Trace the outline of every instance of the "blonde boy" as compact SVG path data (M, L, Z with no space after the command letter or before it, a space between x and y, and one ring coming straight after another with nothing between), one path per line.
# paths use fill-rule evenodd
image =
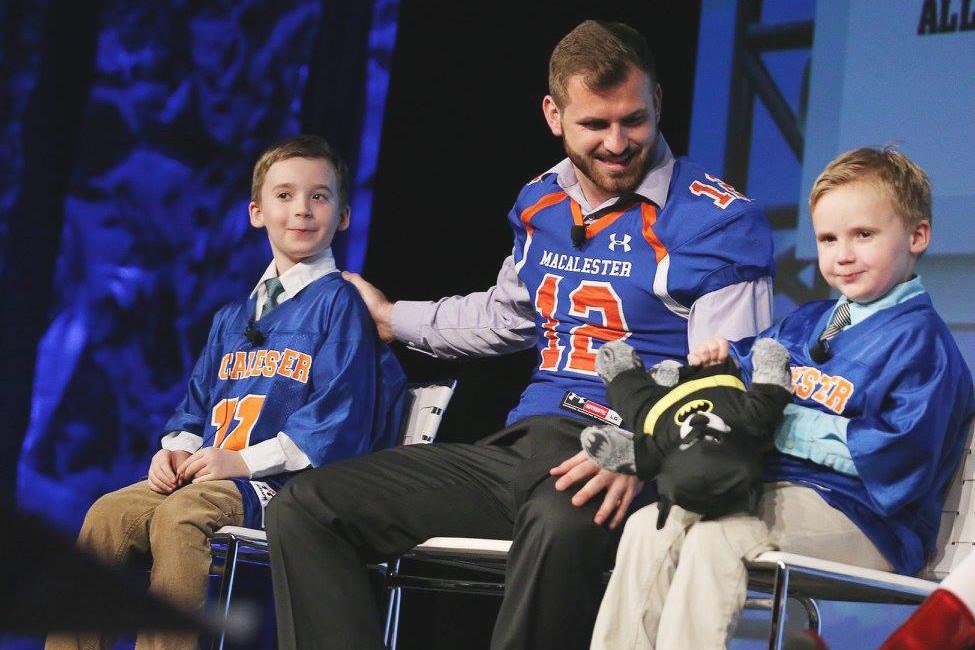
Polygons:
M805 305L758 337L775 338L790 351L793 399L786 408L765 473L766 489L755 513L707 521L676 507L662 530L656 530L657 506L648 506L631 517L624 531L613 576L601 607L592 642L593 649L652 648L708 650L727 646L747 592L745 562L766 550L779 549L872 568L914 574L934 547L944 488L961 455L965 424L975 411L970 374L945 324L938 316L913 269L931 237L931 184L921 168L893 149L860 148L838 156L818 177L809 198L822 276L842 297ZM689 362L708 365L732 355L750 378L752 338L732 343L713 338L688 355Z
M297 136L267 149L255 165L249 214L252 225L267 232L273 258L249 297L221 309L214 318L207 344L191 375L186 396L164 428L160 450L153 456L146 480L103 496L91 506L79 536L79 546L112 564L124 563L133 555L152 555L151 591L189 609L201 607L206 596L211 534L224 525L262 526L263 508L284 482L299 470L392 445L396 434L395 412L404 383L403 372L387 347L378 340L374 325L356 290L342 279L329 248L336 231L348 228L349 214L346 166L323 139L313 136ZM136 648L196 649L197 641L191 634L141 633ZM84 637L49 637L47 648L111 648L112 639L94 634Z

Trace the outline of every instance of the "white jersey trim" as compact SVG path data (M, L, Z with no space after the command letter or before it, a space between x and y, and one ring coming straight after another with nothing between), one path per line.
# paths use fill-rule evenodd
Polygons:
M688 319L690 314L690 308L682 305L670 296L667 290L670 261L669 255L667 255L657 264L653 284L653 293L665 306L668 310L684 319Z

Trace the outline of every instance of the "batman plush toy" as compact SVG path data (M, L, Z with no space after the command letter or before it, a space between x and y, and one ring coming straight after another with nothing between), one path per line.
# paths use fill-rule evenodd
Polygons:
M736 364L730 359L714 367L682 366L674 361L665 361L653 367L648 375L634 349L622 341L603 344L597 355L597 372L606 384L610 406L622 416L624 428L608 425L588 427L580 433L583 448L596 464L619 473L636 474L643 480L656 479L660 497L657 527L662 528L673 503L711 519L735 512L752 512L761 490L762 457L771 448L775 429L791 396L787 349L772 339L761 339L755 342L752 356L754 371L750 388L745 387Z

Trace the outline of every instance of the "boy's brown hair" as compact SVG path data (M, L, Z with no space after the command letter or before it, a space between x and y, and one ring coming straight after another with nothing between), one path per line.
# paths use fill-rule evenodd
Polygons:
M845 152L830 162L815 181L809 197L809 206L811 211L822 196L831 190L846 184L859 181L873 183L887 194L896 213L908 229L925 220L932 222L931 182L924 170L908 157L889 145L881 148L864 147Z
M575 28L556 45L549 62L549 92L558 108L564 108L568 100L566 88L569 77L578 74L584 74L583 83L592 90L605 90L620 84L626 77L629 65L634 65L648 75L652 83L656 76L654 57L645 38L633 28L622 23L587 20Z
M330 163L335 173L338 186L339 204L340 209L347 207L349 190L348 183L348 168L341 156L320 136L304 134L285 139L269 147L261 154L254 167L252 180L251 201L260 204L260 194L267 172L274 163L293 158L323 159Z

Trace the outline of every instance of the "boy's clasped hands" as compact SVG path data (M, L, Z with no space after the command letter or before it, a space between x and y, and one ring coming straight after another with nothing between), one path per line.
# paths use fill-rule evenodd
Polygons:
M179 450L173 451L161 449L152 458L147 478L151 489L159 494L169 494L185 484L224 479L250 475L250 470L239 452L215 447L205 447L193 453Z

